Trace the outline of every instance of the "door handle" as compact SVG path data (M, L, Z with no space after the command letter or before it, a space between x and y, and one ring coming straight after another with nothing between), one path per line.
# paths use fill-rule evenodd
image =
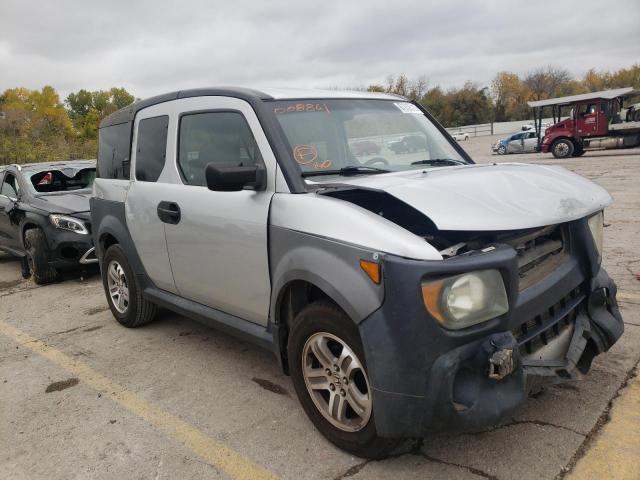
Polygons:
M157 212L158 216L162 222L172 224L179 224L181 217L181 212L179 207L177 203L165 201L161 201L157 207Z

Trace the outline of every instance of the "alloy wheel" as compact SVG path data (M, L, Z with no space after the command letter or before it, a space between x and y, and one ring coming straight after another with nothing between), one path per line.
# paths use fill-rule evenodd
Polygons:
M354 432L361 430L366 426L371 416L372 408L372 402L371 391L365 369L353 350L342 340L333 334L320 332L312 335L305 344L302 354L302 369L307 390L315 405L324 417L333 425L343 431Z
M109 294L115 309L122 314L126 312L129 305L129 290L126 276L123 268L116 260L112 260L109 264L107 270L107 283Z

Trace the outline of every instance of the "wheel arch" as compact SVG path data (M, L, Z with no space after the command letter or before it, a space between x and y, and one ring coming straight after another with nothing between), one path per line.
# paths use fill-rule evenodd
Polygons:
M375 284L360 267L360 260L374 258L369 250L282 228L272 228L270 239L271 291L271 303L269 315L273 337L275 352L285 372L287 368L287 340L292 321L304 306L319 299L325 299L336 305L355 324L359 324L382 305L384 297L384 284Z
M288 338L291 326L293 321L300 311L307 305L319 300L325 300L331 302L338 308L344 311L340 306L338 302L331 297L328 293L309 279L296 278L290 280L282 286L276 298L274 309L273 320L276 326L277 337L276 340L278 358L285 373L289 375L288 362Z
M567 135L562 135L555 138L551 141L550 145L551 149L558 141L565 140L567 140L571 142L575 147L576 143L576 142L575 138Z
M43 219L27 213L26 217L24 219L21 223L20 228L20 241L23 247L24 245L25 236L27 231L36 228L40 228L44 233L45 227ZM49 241L47 237L45 232L45 240Z
M91 198L91 211L93 223L93 236L96 249L96 254L100 263L107 248L114 244L119 244L125 252L130 265L134 274L143 276L146 281L148 278L145 272L133 240L126 224L125 209L124 203Z

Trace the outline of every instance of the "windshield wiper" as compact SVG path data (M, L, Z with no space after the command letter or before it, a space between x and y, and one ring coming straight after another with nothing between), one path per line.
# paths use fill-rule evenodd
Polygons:
M340 175L345 176L363 174L368 174L389 173L390 170L369 166L357 166L351 165L339 169L325 170L318 170L314 171L302 172L303 177L315 176L330 175Z
M423 164L428 165L467 165L467 163L458 160L446 158L439 158L437 159L428 159L412 162L411 165L419 165Z

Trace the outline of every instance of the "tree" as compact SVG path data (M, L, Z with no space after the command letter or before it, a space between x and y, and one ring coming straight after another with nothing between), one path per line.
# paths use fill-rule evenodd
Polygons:
M73 122L77 134L80 138L93 140L97 138L99 124L102 119L108 115L130 104L134 101L134 97L123 88L114 88L107 91L95 91L91 92L83 89L68 95L65 101L68 111L69 116Z
M572 82L571 74L568 70L550 66L544 68L539 68L529 73L524 80L524 84L530 89L532 100L538 100L574 94L579 92L575 91L578 86L577 82Z
M491 120L491 102L486 93L486 88L480 88L472 82L467 81L462 88L457 90L453 89L449 91L448 95L452 113L450 126L457 126L487 123Z
M610 74L602 72L598 72L595 68L590 68L584 75L581 81L584 89L588 92L593 92L598 91L605 90L610 80Z
M608 80L607 87L610 88L632 87L640 89L640 63L637 63L629 68L623 68L611 74Z
M440 87L436 86L428 90L423 96L420 102L428 111L442 123L448 124L450 111L447 111L448 103L446 96Z
M65 150L67 137L71 134L71 123L56 91L51 86L46 86L39 90L30 90L23 88L7 89L0 98L0 109L3 114L0 118L0 159L5 163L21 163L39 161L44 161L56 156L56 152Z
M498 73L491 84L491 91L495 104L495 121L503 121L528 118L529 113L529 109L526 103L529 98L530 93L526 85L522 82L517 74L510 72L504 71Z
M108 91L91 92L84 89L69 95L66 100L66 110L56 90L50 86L46 86L39 90L31 90L24 88L7 89L0 97L0 163L18 163L72 159L77 158L95 158L97 154L97 129L102 118L111 113L131 103L135 98L123 88L113 88Z
M369 92L375 92L382 93L386 92L386 88L382 85L376 84L371 84L373 85L370 85L365 89Z

